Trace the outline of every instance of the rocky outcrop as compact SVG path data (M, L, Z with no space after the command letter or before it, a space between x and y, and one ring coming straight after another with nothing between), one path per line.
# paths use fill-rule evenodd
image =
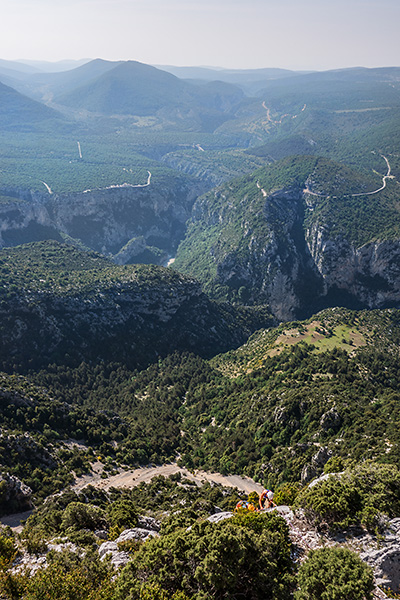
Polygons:
M0 475L0 515L11 514L28 510L32 508L32 503L31 499L32 489L25 484L15 476L5 473L7 474Z
M262 216L266 226L262 235L249 224L243 227L243 246L239 249L230 252L218 261L216 281L231 288L245 288L245 298L247 302L254 303L262 302L268 304L276 317L281 320L288 320L292 318L304 302L310 299L311 290L314 295L321 287L320 277L315 268L303 235L304 208L301 189L294 187L279 190L268 196L264 203Z
M386 239L384 230L382 240L375 238L359 247L330 223L332 218L322 196L312 195L302 185L292 184L267 193L256 178L243 179L242 186L227 185L202 197L195 203L188 235L178 250L175 267L196 276L219 298L223 294L236 302L252 304L268 304L273 314L280 320L304 318L328 306L346 306L352 308L380 308L400 305L400 239Z
M323 280L323 295L327 295L332 290L344 291L365 307L372 308L379 308L390 305L397 305L400 301L400 240L374 240L358 248L348 240L340 236L332 237L327 227L317 221L306 232L307 245L316 267Z
M378 585L396 591L400 589L400 518L391 519L387 524L387 528L383 537L384 547L374 550L372 549L361 554L361 558L372 566L376 575Z
M114 541L103 542L100 546L98 552L101 559L105 560L107 556L110 558L110 562L116 569L125 566L128 562L130 558L129 553L122 549L125 542L135 541L140 542L144 542L159 535L160 523L153 518L140 516L138 521L146 527L138 527L124 530L118 538Z

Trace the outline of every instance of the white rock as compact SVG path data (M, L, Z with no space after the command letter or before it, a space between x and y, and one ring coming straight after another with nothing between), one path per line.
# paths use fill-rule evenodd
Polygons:
M151 537L158 536L158 532L147 529L141 528L131 528L133 529L128 529L122 532L120 536L117 538L116 543L118 543L130 540L141 540L145 541Z

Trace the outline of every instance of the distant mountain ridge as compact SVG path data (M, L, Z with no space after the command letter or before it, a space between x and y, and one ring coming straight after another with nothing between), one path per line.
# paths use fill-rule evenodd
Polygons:
M47 122L53 119L62 119L61 115L53 109L46 106L21 94L11 87L7 86L0 82L0 127L4 130L21 130L21 128L29 130L38 124Z
M95 113L110 115L116 114L145 116L155 114L160 111L174 111L181 113L196 111L201 114L221 117L239 105L245 94L237 87L228 83L211 83L199 86L182 80L167 72L136 61L126 61L112 66L108 65L99 75L69 91L62 94L55 95L54 102L76 109L85 109ZM80 68L82 72L90 69L93 76L93 62Z

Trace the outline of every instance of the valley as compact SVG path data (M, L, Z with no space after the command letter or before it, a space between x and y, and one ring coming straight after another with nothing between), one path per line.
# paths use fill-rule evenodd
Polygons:
M133 61L106 61L97 59L64 71L49 72L0 63L0 518L0 597L14 600L199 600L235 598L302 600L306 567L321 556L320 573L330 561L353 565L367 591L353 600L396 597L399 583L400 453L400 68L356 68L315 72L156 67ZM237 507L238 501L258 507L258 495L265 488L274 490L277 507L262 513ZM6 529L11 514L28 518L17 530Z

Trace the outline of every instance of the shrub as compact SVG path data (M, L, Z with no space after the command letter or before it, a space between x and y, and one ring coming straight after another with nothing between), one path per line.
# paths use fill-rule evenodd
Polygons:
M0 570L6 570L11 564L15 557L17 553L16 547L14 543L14 539L10 536L0 535Z
M221 599L231 597L243 597L255 600L272 597L276 600L283 600L290 597L290 567L289 546L280 530L268 531L269 526L273 530L273 522L280 524L281 518L263 519L267 515L248 514L239 515L216 524L206 522L194 524L189 532L181 529L151 540L142 546L122 572L117 584L117 600L136 600L140 599L140 582L157 585L170 594L181 592L197 600L208 598Z
M81 503L82 502L71 502L66 508L62 517L61 528L64 531L69 528L76 529L87 529L92 530L105 528L107 525L106 513L100 508L93 505Z
M47 545L40 532L36 531L28 531L25 536L22 543L26 550L29 554L38 555L45 553L47 550Z
M345 467L345 463L343 459L341 457L337 456L332 456L327 462L324 467L324 473L326 474L333 473L337 473L343 471Z
M374 579L372 569L359 558L357 554L343 547L334 547L332 548L324 548L310 551L307 559L300 568L298 574L298 590L295 594L295 600L373 600Z
M30 579L24 594L24 600L104 600L111 600L111 593L112 583L104 579L99 586L96 582L91 580L90 576L79 567L76 567L66 572L59 565L51 565L47 568L39 571Z
M279 487L274 495L274 502L278 505L288 505L290 506L294 504L295 500L299 493L299 489L298 485L291 483L285 483Z
M340 478L334 476L312 487L305 488L299 495L295 503L297 507L304 507L305 517L318 526L326 526L331 529L342 528L352 525L362 525L372 531L384 528L385 520L384 514L391 518L400 516L400 473L395 465L380 464L368 461L346 471Z
M112 526L127 528L136 527L138 522L138 514L134 503L130 500L125 498L121 498L110 505L107 509L107 516Z
M306 518L316 526L320 528L327 528L332 529L345 528L358 522L357 514L361 507L361 500L359 492L356 488L347 482L332 476L327 480L314 486L311 488L307 488L300 493L296 500L296 507L303 507Z
M248 502L252 504L256 507L260 506L259 505L259 495L257 492L253 491L248 495Z

